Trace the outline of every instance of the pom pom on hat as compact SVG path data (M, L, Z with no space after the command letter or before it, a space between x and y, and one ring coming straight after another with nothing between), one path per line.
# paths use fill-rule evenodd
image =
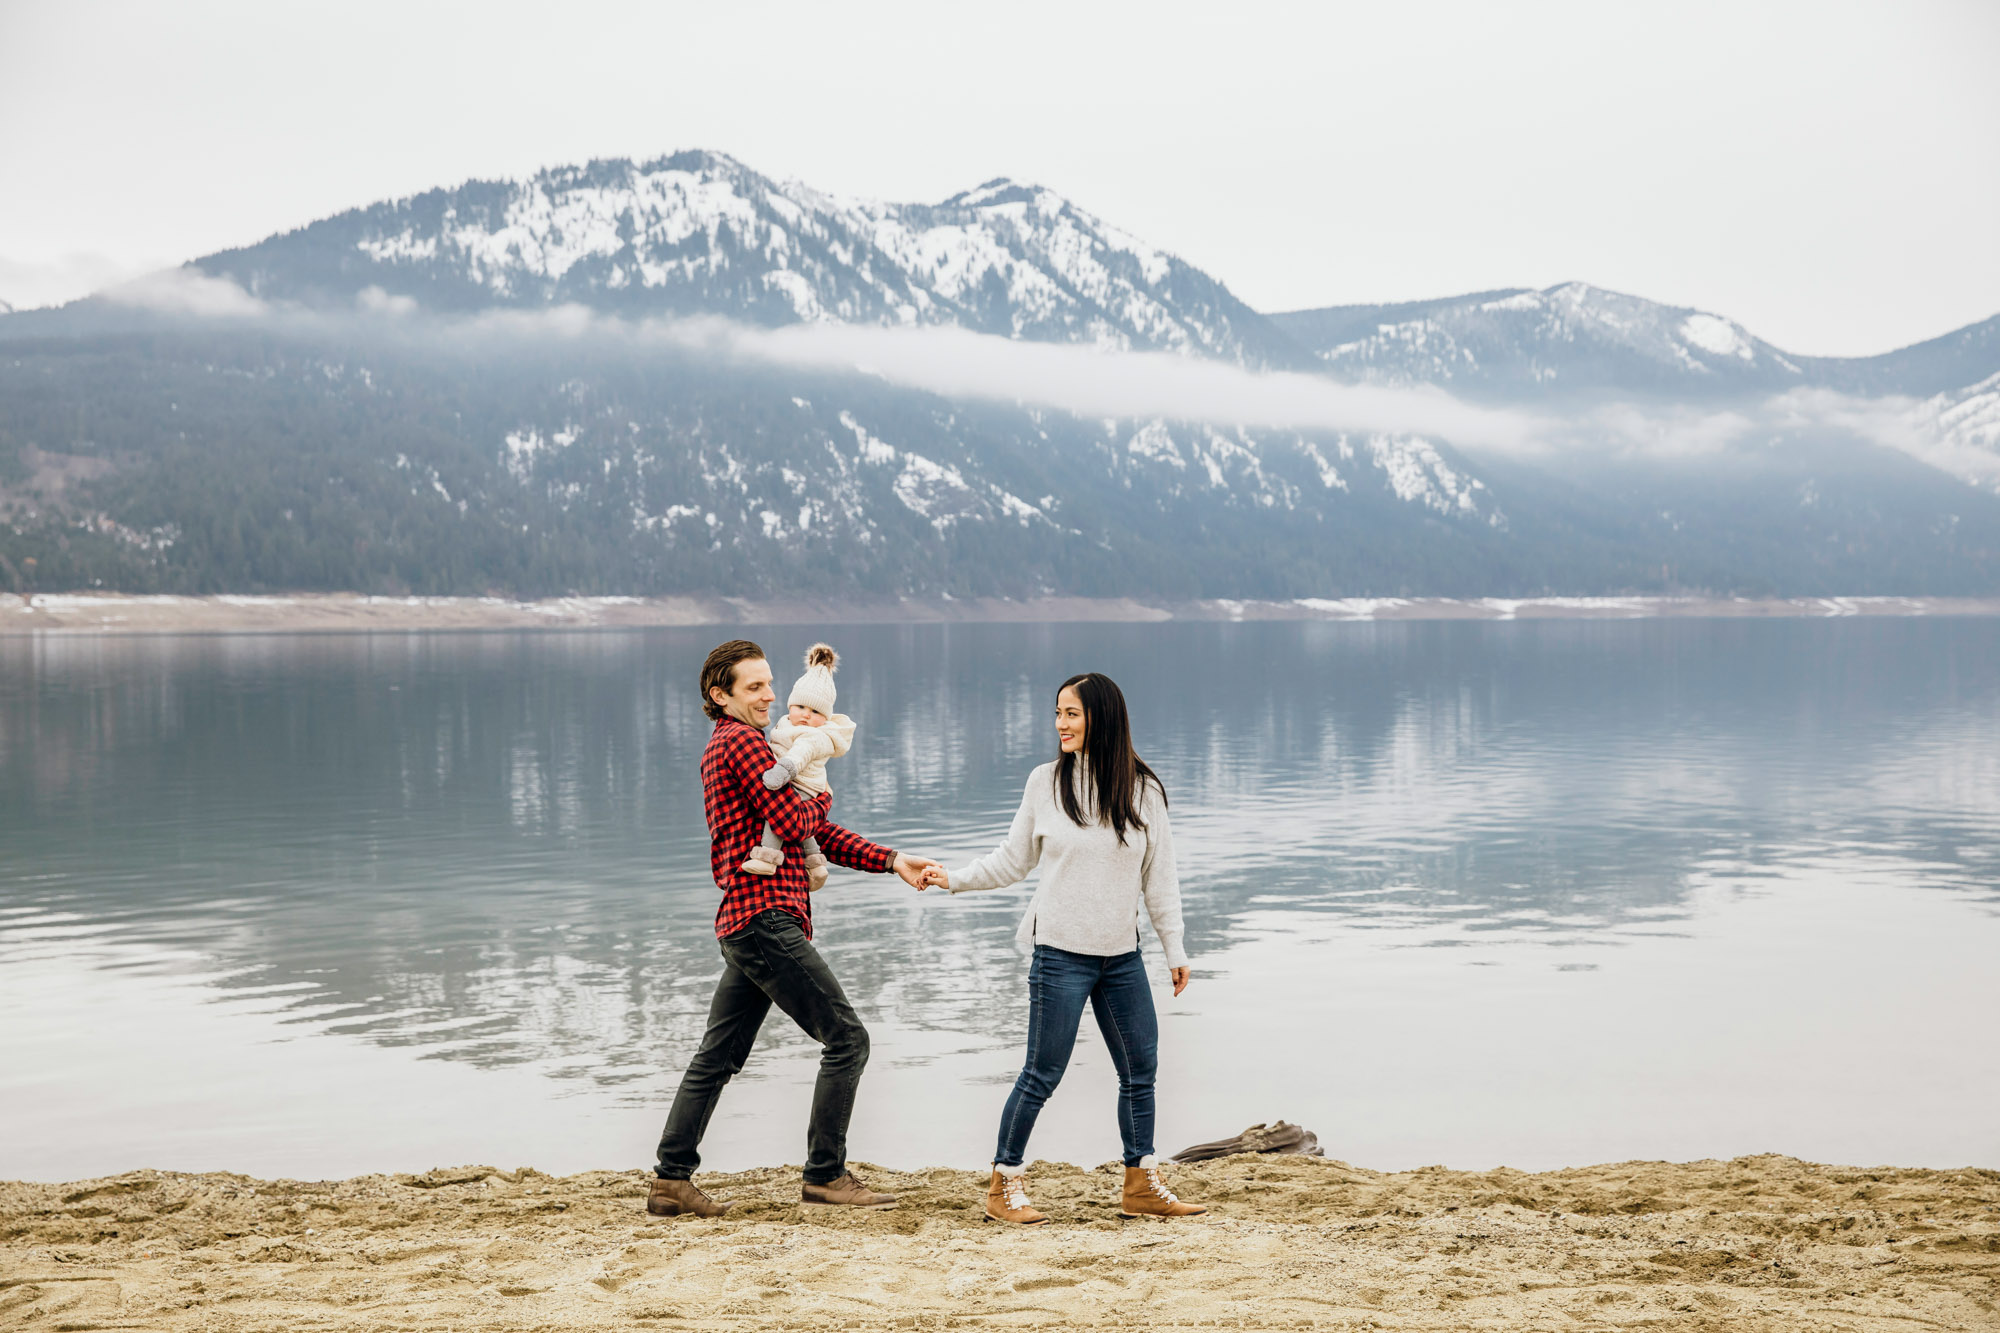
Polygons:
M833 677L838 663L838 654L826 643L815 643L805 654L806 669L794 685L788 697L788 705L806 705L829 717L836 712L837 693Z

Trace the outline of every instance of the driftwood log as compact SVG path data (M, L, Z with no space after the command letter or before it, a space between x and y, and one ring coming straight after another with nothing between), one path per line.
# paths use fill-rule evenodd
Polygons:
M1245 1153L1270 1153L1315 1156L1323 1156L1323 1151L1314 1132L1280 1120L1268 1125L1260 1123L1252 1126L1233 1138L1195 1145L1176 1154L1171 1160L1179 1164Z

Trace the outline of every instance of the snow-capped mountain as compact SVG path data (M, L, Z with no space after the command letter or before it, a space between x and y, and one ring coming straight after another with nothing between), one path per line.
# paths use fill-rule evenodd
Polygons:
M766 176L721 153L692 150L645 162L617 159L547 169L527 179L473 182L352 210L193 264L269 300L349 308L358 300L409 298L425 309L454 311L576 303L629 316L708 314L770 326L817 321L886 325L952 325L1013 338L1178 352L1257 366L1320 370L1343 379L1392 385L1435 384L1463 397L1544 402L1607 396L1713 402L1809 388L1928 397L2000 373L2000 317L1900 350L1868 358L1811 358L1779 349L1726 316L1570 282L1544 289L1503 289L1416 302L1258 314L1218 280L1095 216L1053 191L1000 178L932 205L852 199Z
M1042 189L1000 179L932 205L853 201L766 177L719 153L687 152L648 162L603 161L371 205L201 261L166 284L200 307L108 298L0 319L0 580L181 591L311 588L515 593L720 591L1214 596L1591 593L1684 588L1822 593L1992 591L2000 580L2000 318L1876 358L1790 356L1725 317L1576 284L1260 316L1211 277ZM1254 430L1142 411L1111 421L901 389L867 372L748 361L670 338L481 339L482 322L288 317L292 308L463 313L570 303L629 318L701 314L768 326L811 322L959 327L1009 338L1152 350L1533 406L1506 416L1556 435L1516 451L1381 429ZM1667 438L1685 420L1710 435Z
M1609 396L1698 402L1820 388L1867 395L1930 396L2000 372L2000 316L1903 349L1865 358L1810 357L1784 352L1723 315L1669 305L1572 281L1545 289L1501 289L1415 302L1332 307L1272 314L1269 320L1329 372L1348 379L1381 384L1443 386L1460 395L1515 402Z
M1576 282L1542 290L1516 289L1403 306L1338 308L1275 315L1272 322L1305 344L1326 368L1344 377L1384 384L1435 384L1474 394L1512 398L1610 390L1679 396L1784 390L1814 379L1800 363L1723 316L1644 300Z
M252 246L196 261L208 274L231 278L258 296L316 304L349 304L370 288L438 310L577 302L627 314L716 314L771 325L810 320L895 325L950 324L1010 337L1186 352L1259 364L1292 359L1296 350L1218 281L1094 217L1053 191L1000 179L928 206L851 200L763 176L723 154L690 150L645 163L617 159L546 170L526 180L476 182L350 211Z

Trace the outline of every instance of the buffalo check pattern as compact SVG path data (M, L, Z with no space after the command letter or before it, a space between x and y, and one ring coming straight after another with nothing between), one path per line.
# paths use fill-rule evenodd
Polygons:
M764 733L732 717L719 718L701 759L700 769L711 848L712 874L722 896L716 920L718 938L740 931L759 912L777 908L798 917L809 940L812 933L810 896L800 843L813 836L833 864L878 874L892 869L895 853L826 820L831 794L804 797L787 786L773 791L764 786L761 775L772 766L773 754ZM750 874L739 869L769 822L784 842L785 860L770 877Z

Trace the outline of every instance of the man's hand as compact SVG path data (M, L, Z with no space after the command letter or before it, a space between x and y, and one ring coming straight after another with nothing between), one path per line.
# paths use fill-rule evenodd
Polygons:
M926 887L926 872L934 868L942 869L939 862L898 852L892 865L893 871L908 884L920 890Z
M1190 969L1186 966L1170 968L1170 975L1173 986L1173 994L1178 997L1186 988L1190 980Z

